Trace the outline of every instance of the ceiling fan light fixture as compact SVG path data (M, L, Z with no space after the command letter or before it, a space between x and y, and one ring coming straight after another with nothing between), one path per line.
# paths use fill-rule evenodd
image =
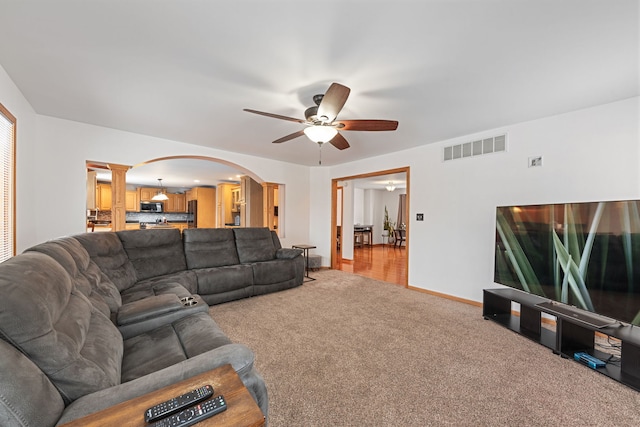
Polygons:
M396 188L396 186L392 183L394 182L389 182L389 184L385 187L387 191L391 192L395 190Z
M315 125L316 126L311 126L304 129L304 132L308 138L314 142L319 143L324 143L328 142L335 137L338 132L335 128L331 126Z
M157 194L152 197L152 201L164 201L168 200L168 195L167 197L166 192L164 189L162 185L162 179L158 179L159 183L158 185L159 187Z

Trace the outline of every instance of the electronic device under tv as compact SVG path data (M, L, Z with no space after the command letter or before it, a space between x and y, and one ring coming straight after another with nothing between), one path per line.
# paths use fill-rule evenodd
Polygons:
M495 282L552 300L544 303L544 312L568 314L599 327L621 322L640 326L640 200L614 201L497 207L496 216L495 270L494 277ZM580 319L580 313L585 315Z

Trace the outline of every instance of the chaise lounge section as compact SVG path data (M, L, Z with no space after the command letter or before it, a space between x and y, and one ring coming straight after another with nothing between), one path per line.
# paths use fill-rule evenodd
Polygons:
M111 233L90 233L53 240L33 247L0 265L0 346L0 425L51 426L67 422L226 364L231 364L266 416L269 410L266 385L253 366L253 353L245 345L232 343L208 313L208 305L287 289L302 284L305 263L299 250L281 248L277 236L266 228L246 229L186 229L182 238L178 230L136 230Z

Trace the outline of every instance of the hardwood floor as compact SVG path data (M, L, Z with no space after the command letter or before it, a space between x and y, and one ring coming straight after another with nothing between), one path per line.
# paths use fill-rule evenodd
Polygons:
M407 285L407 252L406 247L399 247L391 245L362 245L364 246L354 248L354 261L343 259L337 264L339 270L405 286Z

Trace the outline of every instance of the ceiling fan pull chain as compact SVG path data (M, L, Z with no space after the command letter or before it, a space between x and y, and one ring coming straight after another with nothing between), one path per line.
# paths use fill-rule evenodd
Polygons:
M323 144L322 142L318 142L319 148L319 165L323 164L322 163L322 148Z

